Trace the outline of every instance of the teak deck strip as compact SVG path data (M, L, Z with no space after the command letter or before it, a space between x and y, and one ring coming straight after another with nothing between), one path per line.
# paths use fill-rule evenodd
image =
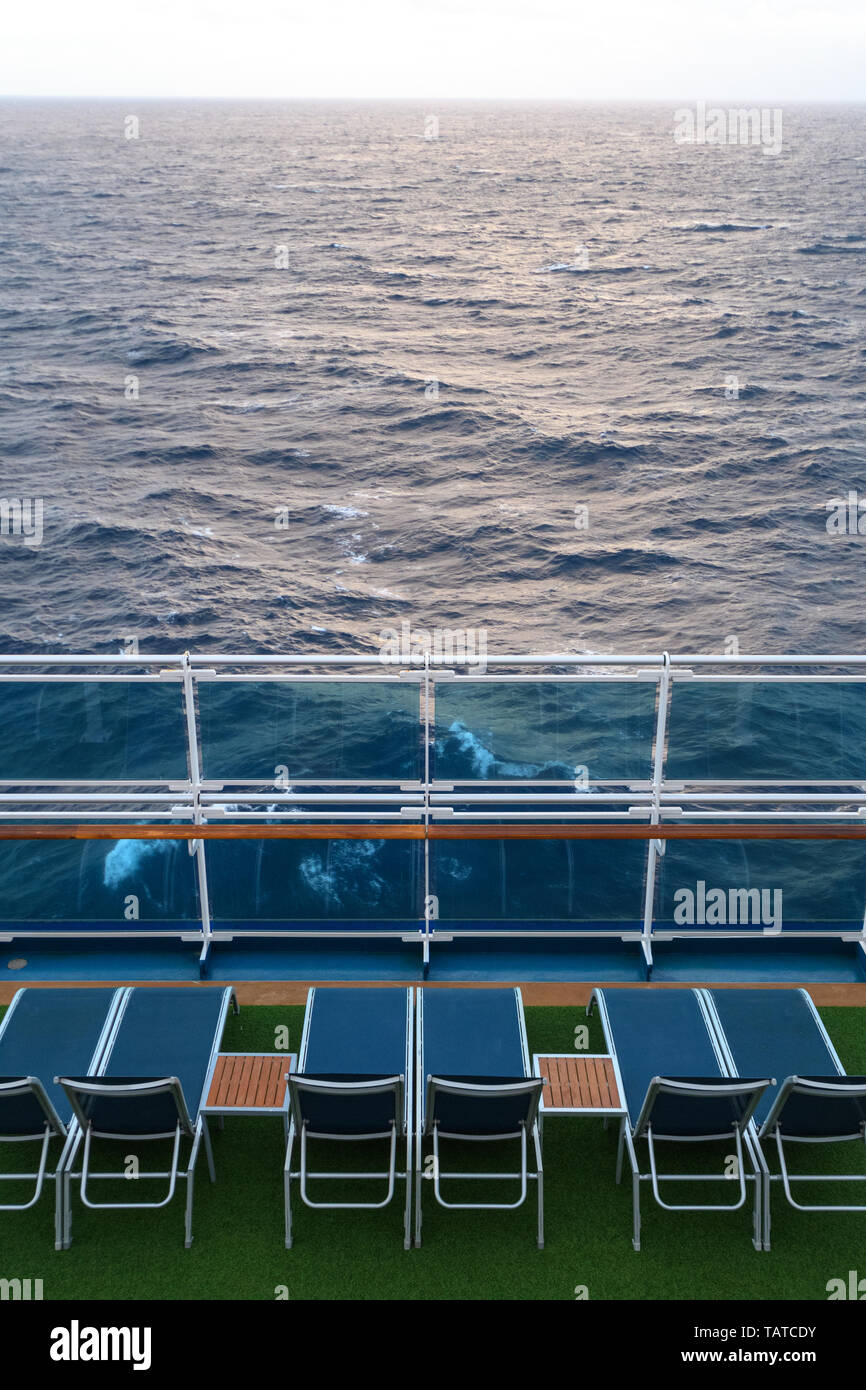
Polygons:
M289 1055L279 1056L253 1054L238 1056L220 1054L217 1059L211 1086L206 1103L207 1107L234 1108L281 1108L285 1100L287 1083L285 1077L290 1068Z
M621 1104L611 1057L542 1057L538 1059L540 1075L548 1081L544 1094L544 1109L566 1108L573 1109L621 1109Z

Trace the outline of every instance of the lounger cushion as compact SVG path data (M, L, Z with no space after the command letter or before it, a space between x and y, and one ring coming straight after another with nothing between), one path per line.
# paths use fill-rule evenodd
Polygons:
M407 1038L407 994L405 989L365 989L317 988L313 997L306 1055L303 1059L303 1069L306 1074L335 1075L398 1075L406 1072Z
M423 1075L473 1076L489 1080L497 1076L526 1077L517 1000L514 989L426 989L423 1001Z
M687 1069L691 1075L719 1078L721 1071L703 1015L693 991L688 989L641 990L637 989L604 989L603 995L622 1078L626 1104L632 1125L636 1123L652 1079L657 1076L679 1076Z
M48 989L26 988L17 1001L0 1040L0 1069L9 1076L32 1075L39 1079L63 1123L68 1124L72 1115L70 1103L62 1088L54 1083L58 1074L85 1074L96 1050L110 1006L117 992L112 988L76 989Z
M125 1009L106 1069L106 1076L144 1078L175 1076L179 1079L191 1120L195 1122L199 1110L217 1028L224 1006L223 989L136 987Z
M762 1075L775 1080L776 1085L768 1087L755 1110L755 1121L759 1126L767 1117L779 1088L787 1077L794 1075L820 1075L837 1074L833 1059L809 1003L798 989L718 989L710 992L738 1073L751 1076Z

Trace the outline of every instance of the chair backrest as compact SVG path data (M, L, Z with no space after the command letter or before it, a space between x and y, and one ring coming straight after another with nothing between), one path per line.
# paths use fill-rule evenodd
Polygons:
M288 1076L291 1110L296 1127L314 1137L343 1138L347 1139L389 1135L393 1129L402 1134L405 1128L404 1079L402 1075L385 1076L302 1073Z
M778 1131L782 1138L814 1142L863 1138L866 1133L866 1076L792 1076L785 1080L760 1131L762 1136Z
M541 1078L511 1077L461 1077L431 1076L427 1078L427 1095L425 1111L425 1133L430 1134L435 1128L444 1137L482 1138L518 1136L522 1128L528 1131L535 1122L543 1085Z
M46 1124L52 1135L65 1136L66 1129L40 1080L34 1076L20 1077L10 1077L0 1076L0 1139L17 1140L44 1138Z
M654 1137L700 1140L728 1137L747 1126L756 1107L766 1089L771 1083L770 1079L727 1079L716 1077L654 1077L651 1081L635 1127L635 1138L641 1138L651 1126Z
M175 1077L131 1077L113 1076L109 1078L64 1077L58 1078L82 1127L101 1137L155 1139L173 1137L179 1125L181 1133L191 1137L193 1129L179 1080Z

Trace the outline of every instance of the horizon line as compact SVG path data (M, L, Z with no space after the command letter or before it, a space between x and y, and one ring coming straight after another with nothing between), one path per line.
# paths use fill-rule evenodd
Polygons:
M326 103L459 104L506 104L590 106L604 103L628 105L666 105L674 102L703 103L708 106L734 103L746 106L775 104L839 106L866 105L866 95L845 97L738 96L714 97L687 95L650 96L646 95L577 97L573 96L513 96L357 95L305 95L301 96L173 93L157 94L128 93L0 92L0 101L119 101L186 102L203 101L249 103Z

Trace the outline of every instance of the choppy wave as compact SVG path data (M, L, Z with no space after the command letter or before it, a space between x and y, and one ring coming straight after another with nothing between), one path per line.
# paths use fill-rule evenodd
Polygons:
M863 475L863 162L866 108L790 108L780 157L757 162L747 147L717 159L671 140L671 113L657 107L442 107L439 141L424 140L424 112L412 104L313 106L153 106L136 145L124 140L121 106L4 103L4 370L0 378L2 497L44 500L42 541L1 534L3 650L113 650L134 635L145 652L185 646L231 650L375 650L380 630L407 617L417 627L484 628L489 650L719 650L733 633L744 650L862 647L862 561L858 537L829 537L826 501L866 485Z

